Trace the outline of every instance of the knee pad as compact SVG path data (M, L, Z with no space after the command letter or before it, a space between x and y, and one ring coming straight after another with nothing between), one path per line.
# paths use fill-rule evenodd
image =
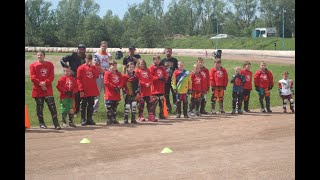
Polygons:
M48 104L49 105L55 104L54 97L53 96L49 96L45 98L45 100Z
M44 103L44 99L42 98L35 98L36 104L38 105L42 105L42 107Z
M283 99L283 103L287 103L287 99Z
M129 110L131 106L129 105L131 104L125 104L125 110Z
M290 103L294 103L294 101L291 97L290 102Z
M137 105L137 103L138 102L134 101L130 104L132 105L132 109L135 109Z

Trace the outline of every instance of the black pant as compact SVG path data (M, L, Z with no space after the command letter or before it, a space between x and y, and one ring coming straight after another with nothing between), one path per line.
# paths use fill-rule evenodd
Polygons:
M46 97L38 97L34 98L36 102L36 110L38 118L39 124L45 124L44 120L43 115L44 102L46 102L50 111L52 118L53 123L55 127L59 126L57 115L57 112L54 97L52 96L48 96Z
M172 108L170 101L170 90L171 90L173 102L173 104L176 104L176 95L172 88L171 83L166 83L165 86L165 95L167 108L168 108L171 112Z
M74 113L76 114L79 113L80 109L80 104L81 100L80 96L80 92L77 92L75 95L75 107L76 109Z
M243 91L243 98L244 106L244 110L249 110L249 106L250 94L251 90L245 89Z
M88 96L90 97L85 97L81 98L81 120L92 120L93 110L94 100L95 96Z

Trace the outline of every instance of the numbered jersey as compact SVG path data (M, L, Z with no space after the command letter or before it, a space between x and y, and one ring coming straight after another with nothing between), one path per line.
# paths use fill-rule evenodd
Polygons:
M99 51L95 53L94 57L94 61L100 65L100 66L103 70L107 70L109 67L109 62L112 56L111 53L106 52L102 52L100 49ZM103 72L102 74L101 72L99 78L103 78L104 76Z

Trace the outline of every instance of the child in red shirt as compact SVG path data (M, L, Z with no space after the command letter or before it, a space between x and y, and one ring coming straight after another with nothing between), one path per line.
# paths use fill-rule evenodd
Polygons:
M266 68L266 64L265 62L261 62L260 65L260 69L255 72L254 77L255 90L258 92L260 105L261 109L261 112L266 113L266 111L267 109L267 112L272 113L272 111L270 108L270 91L273 87L274 86L273 75L271 71L270 71ZM266 110L265 111L263 100L265 97L266 105Z
M95 123L92 119L93 112L94 98L99 95L99 91L97 87L96 80L99 76L99 72L96 66L92 64L92 54L87 54L85 60L86 62L80 66L77 70L77 79L78 89L80 92L81 101L80 105L81 119L81 126L90 125L95 125Z
M56 107L53 95L52 84L53 79L54 81L54 67L52 63L44 60L45 56L45 52L43 51L38 51L37 53L37 57L38 61L34 62L35 63L30 64L30 78L33 84L32 91L32 98L34 98L36 102L36 109L40 128L48 129L47 128L44 121L43 114L44 102L46 102L50 111L55 129L60 130L61 128L58 121Z
M204 93L202 93L200 108L200 113L203 114L207 114L209 113L205 111L206 101L206 95L209 91L210 83L210 78L209 71L204 65L204 61L202 57L198 57L197 60L198 65L199 63L200 69L200 74L202 78L202 79L201 83L204 91Z
M194 64L192 74L191 72L192 90L191 98L190 115L193 116L194 116L193 109L195 108L197 117L198 116L200 116L200 114L199 110L202 99L203 93L204 95L206 90L204 87L204 82L203 84L204 79L201 74L201 69L199 63L195 63L197 64Z
M156 99L155 103L154 101L154 106L152 107L154 115L155 115L155 111L157 104L158 101L159 103L159 109L160 107L159 114L159 118L161 119L165 119L163 111L163 102L165 90L165 83L168 78L168 74L164 66L160 64L161 59L159 55L154 55L153 58L153 63L149 68L151 73L153 77L152 94Z
M107 114L107 119L106 124L109 125L114 124L118 124L120 123L116 120L117 108L118 104L119 106L119 102L121 99L120 94L120 90L123 86L123 79L122 75L117 69L117 62L113 60L109 61L109 69L105 72L104 76L105 94L105 102Z
M140 90L139 107L139 121L145 121L144 117L143 116L144 102L148 103L147 104L148 116L148 121L155 122L156 120L153 113L153 109L150 107L154 105L154 102L156 102L156 97L152 98L152 94L151 90L153 79L152 75L150 71L147 67L147 65L144 59L139 59L137 63L137 67L135 70L136 77L139 79Z
M74 96L78 91L77 82L76 78L72 76L70 67L65 67L64 69L63 67L64 73L64 75L59 78L56 87L60 93L60 105L62 113L62 125L63 127L67 127L66 120L66 116L69 115L69 126L73 127L77 127L76 126L73 122L74 114L72 106L73 102Z
M212 96L211 100L212 110L212 114L216 114L215 107L216 100L218 99L219 103L219 109L220 113L225 113L224 109L223 108L224 91L225 91L228 84L228 75L226 69L221 66L221 60L220 58L216 58L214 61L214 66L210 71L210 79L212 90Z
M252 89L252 72L250 71L251 65L252 64L248 61L245 61L244 65L243 63L243 68L240 73L243 75L244 75L246 81L245 82L243 86L243 93L244 111L247 112L252 112L249 109L249 105L250 93Z

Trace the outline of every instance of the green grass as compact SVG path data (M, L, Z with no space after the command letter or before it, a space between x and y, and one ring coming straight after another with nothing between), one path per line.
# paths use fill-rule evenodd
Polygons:
M295 50L295 38L284 38L284 48L282 48L282 38L268 37L270 38L261 38L241 37L229 37L231 38L218 39L218 49L240 49L263 50L275 50L274 43L275 42L277 43L276 50ZM159 47L169 47L181 49L215 49L216 47L217 40L209 40L210 36L190 36L192 37L187 37L179 39L168 39L162 43Z
M271 70L274 76L275 87L271 91L271 106L281 106L282 104L281 98L278 96L277 81L283 78L281 74L285 70L289 72L289 78L295 81L295 65L286 65L270 64L270 63L266 65L268 69ZM32 84L29 75L25 75L25 103L28 107L31 126L38 126L38 122L36 114L36 105L35 101L31 96ZM224 107L226 112L228 113L231 111L232 103L232 84L229 82L224 99ZM94 115L93 119L97 122L105 122L106 117L106 113L104 105L103 95L102 94L98 113ZM242 67L242 61L228 61L222 61L222 66L226 68L228 72L229 77L229 81L233 73L233 69L237 66ZM55 78L53 82L53 92L57 108L58 114L59 122L61 122L61 112L59 102L59 93L55 87L58 79L61 75L55 75ZM180 56L174 56L179 60L184 62L187 70L191 70L196 58L192 57ZM258 96L256 91L254 89L251 93L249 108L254 109L259 108ZM69 53L47 53L46 56L46 60L61 59L64 55ZM47 105L45 105L44 112L44 118L47 125L52 126L52 119L49 111ZM118 112L117 119L122 122L123 116L124 106L122 99L118 107ZM145 58L148 68L151 64L152 60L152 55L141 55L144 60ZM213 66L213 59L205 59L205 66L210 70ZM206 110L210 112L211 106L210 101L211 95L211 91L207 96ZM25 53L26 60L35 60L36 58L34 53ZM250 70L254 73L259 67L258 62L253 62ZM122 73L122 59L118 63L118 68ZM77 124L81 123L80 122L80 117L74 119ZM164 55L161 55L161 58L164 58ZM216 110L218 109L218 105L216 105ZM144 112L146 115L146 107ZM157 109L158 112L158 106Z

